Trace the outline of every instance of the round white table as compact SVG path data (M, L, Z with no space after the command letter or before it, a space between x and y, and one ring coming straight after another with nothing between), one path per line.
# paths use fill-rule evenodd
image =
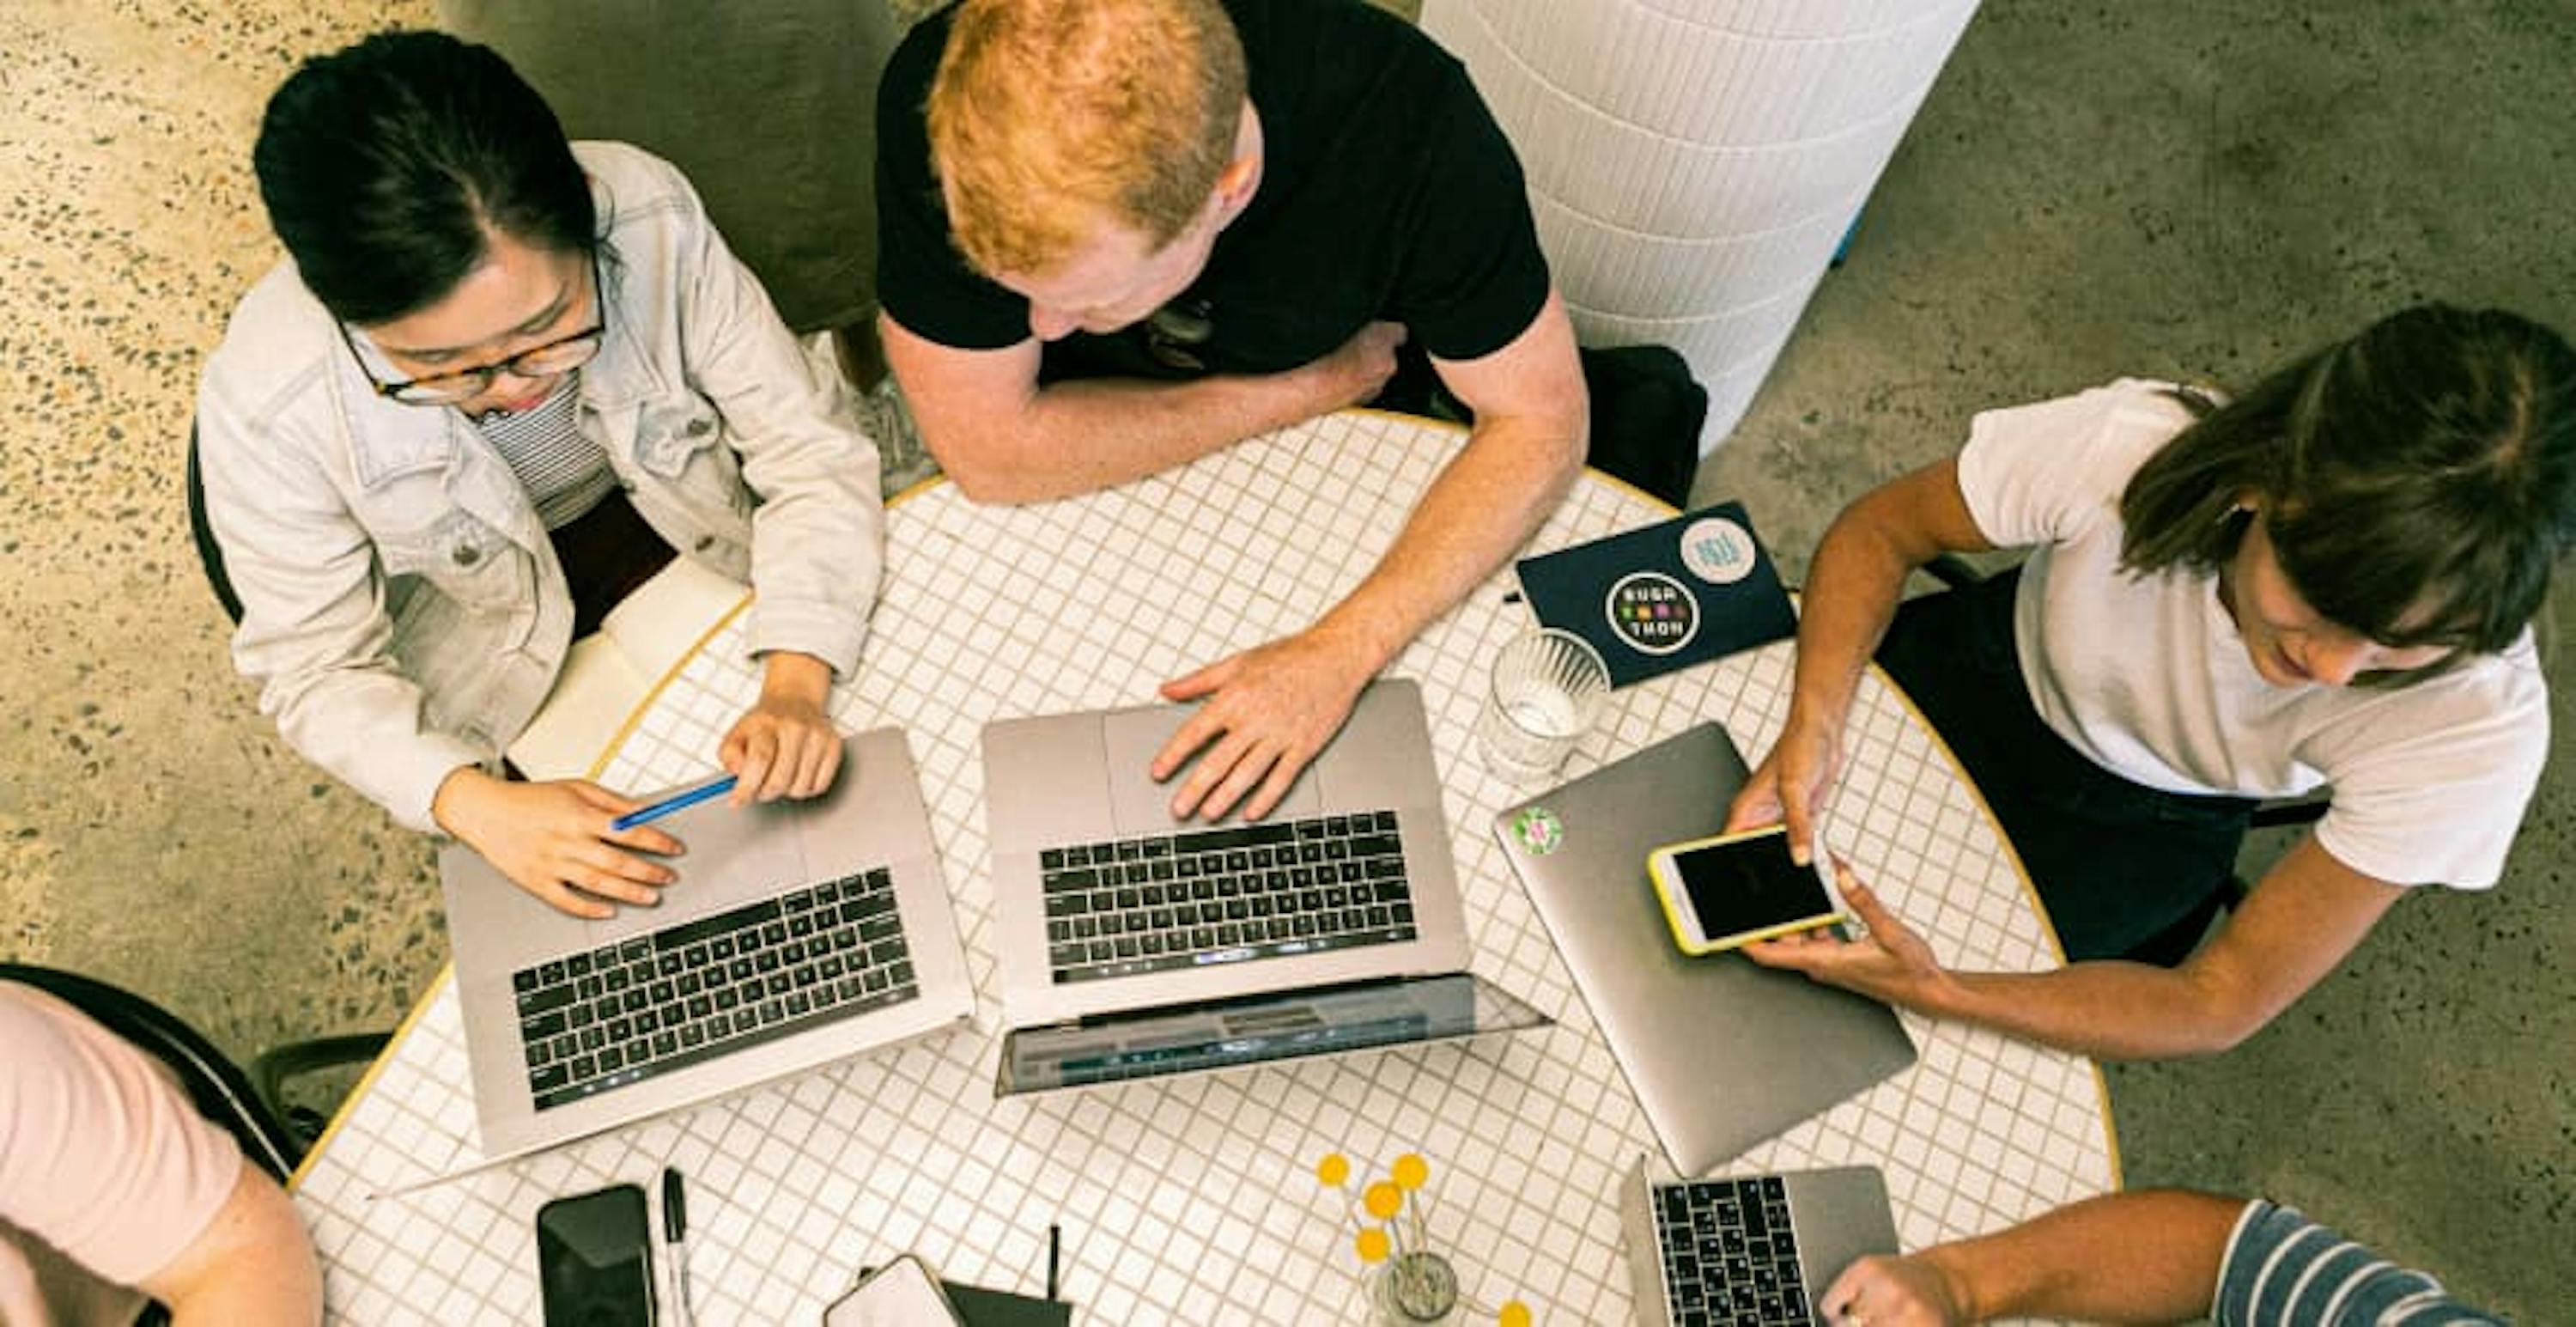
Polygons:
M479 1157L457 1001L444 978L424 998L299 1174L293 1193L321 1248L333 1320L360 1323L534 1323L539 1317L532 1216L547 1198L679 1169L689 1178L695 1311L704 1324L812 1324L863 1267L911 1250L950 1279L1039 1294L1050 1222L1063 1229L1062 1289L1089 1322L1347 1322L1365 1317L1352 1198L1319 1185L1312 1166L1331 1151L1376 1174L1407 1150L1429 1158L1430 1233L1478 1302L1526 1301L1542 1324L1626 1321L1629 1285L1614 1204L1622 1173L1657 1145L1596 1027L1489 830L1494 813L1528 795L1482 768L1471 738L1487 661L1528 620L1506 568L1435 624L1388 671L1420 680L1440 764L1478 971L1558 1020L1542 1032L995 1101L992 1088L999 1033L978 731L994 717L1143 703L1164 678L1306 624L1363 578L1464 436L1456 428L1375 412L1344 412L1241 444L1169 474L1081 498L1022 508L979 507L940 481L905 494L890 510L888 572L861 670L836 695L836 717L851 730L893 722L907 729L981 1005L974 1025L519 1160L424 1184ZM2119 1184L2101 1077L2088 1060L1907 1015L1917 1066L1736 1159L1729 1171L1869 1163L1883 1168L1906 1248L1990 1230ZM1874 674L1861 690L1830 838L1951 965L2041 971L2058 961L2034 901L1973 791L1897 693ZM1758 760L1786 715L1790 654L1786 642L1619 690L1564 772L1568 778L1710 717ZM611 787L667 787L709 769L718 736L757 690L735 611L651 697L601 765ZM1669 509L1614 482L1588 475L1532 541L1549 550L1669 516Z

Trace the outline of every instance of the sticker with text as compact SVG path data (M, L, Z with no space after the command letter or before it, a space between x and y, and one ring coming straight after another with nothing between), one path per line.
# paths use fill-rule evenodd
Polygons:
M1692 522L1681 535L1680 551L1684 563L1694 575L1711 584L1724 585L1740 581L1755 568L1758 549L1750 533L1732 519L1713 516Z
M1660 572L1645 571L1630 574L1612 585L1605 603L1605 613L1613 633L1633 647L1650 655L1667 655L1683 649L1694 638L1699 622L1698 603L1690 591L1673 578Z

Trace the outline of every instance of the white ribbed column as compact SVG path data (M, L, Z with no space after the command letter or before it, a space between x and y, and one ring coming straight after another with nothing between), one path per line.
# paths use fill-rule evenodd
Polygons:
M1682 352L1712 396L1704 452L1729 434L1791 333L1812 291L1975 9L1976 0L1425 0L1422 26L1465 63L1524 163L1540 237L1584 344L1664 343Z

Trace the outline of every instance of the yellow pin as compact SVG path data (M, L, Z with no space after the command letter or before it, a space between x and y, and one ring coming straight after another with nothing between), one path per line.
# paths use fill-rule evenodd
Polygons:
M1383 1220L1391 1218L1400 1210L1403 1201L1402 1192L1394 1183L1380 1181L1369 1185L1363 1193L1363 1205L1371 1215Z
M1344 1155L1336 1152L1324 1155L1315 1166L1315 1173L1320 1182L1327 1187L1339 1188L1348 1181L1350 1170L1350 1163Z
M1375 1264L1387 1258L1390 1251L1389 1237L1383 1227L1369 1226L1361 1229L1355 1237L1355 1249L1359 1257L1364 1263Z
M1499 1313L1499 1327L1530 1327L1532 1320L1532 1312L1526 1304L1520 1301L1515 1300L1504 1303Z
M1391 1174L1394 1183L1406 1190L1419 1190L1427 1181L1429 1173L1427 1162L1419 1154L1407 1153L1398 1157L1393 1164Z

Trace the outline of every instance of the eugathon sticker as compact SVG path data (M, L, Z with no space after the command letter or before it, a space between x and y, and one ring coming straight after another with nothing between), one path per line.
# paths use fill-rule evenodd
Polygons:
M1676 579L1660 572L1642 571L1629 574L1613 584L1604 604L1609 627L1626 643L1648 655L1669 655L1686 647L1698 631L1700 616L1696 597Z

